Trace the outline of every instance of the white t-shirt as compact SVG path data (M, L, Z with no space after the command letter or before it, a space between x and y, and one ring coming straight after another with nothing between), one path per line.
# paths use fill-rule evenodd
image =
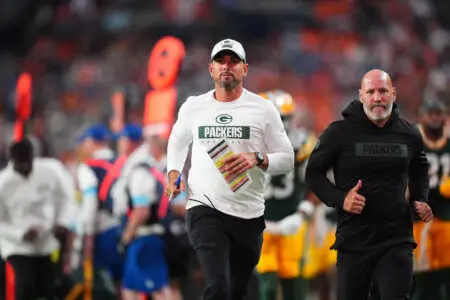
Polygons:
M207 205L227 214L247 219L259 217L264 214L264 200L263 193L265 186L265 181L264 171L258 167L251 168L247 173L251 180L250 186L233 192L230 188L208 154L209 150L225 138L233 153L252 152L260 152L267 154L269 162L267 173L274 174L281 174L290 172L294 166L294 152L290 141L287 136L279 114L274 105L269 101L244 89L241 97L231 102L219 102L214 97L214 90L199 96L189 97L180 109L177 121L173 127L168 146L167 170L182 170L184 165L190 144L192 143L191 167L188 181L189 193L188 209L201 204Z
M27 179L14 171L11 164L0 172L0 231L1 253L4 258L14 254L19 255L48 255L55 249L59 249L59 245L51 231L56 224L68 228L72 223L76 214L75 202L73 198L75 194L74 185L67 175L62 163L54 159L46 158L35 158L33 164L33 170ZM31 228L36 228L40 232L37 241L33 243L23 241L23 235Z

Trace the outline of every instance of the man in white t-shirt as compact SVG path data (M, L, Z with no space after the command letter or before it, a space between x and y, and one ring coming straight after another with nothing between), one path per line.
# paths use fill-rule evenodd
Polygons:
M177 121L173 128L168 144L168 184L167 193L179 194L184 188L184 182L178 188L175 184L184 165L189 147L192 143L192 154L188 185L187 224L191 242L197 254L204 273L206 287L203 299L244 299L249 279L259 259L264 227L264 201L265 173L274 174L282 174L290 172L294 166L294 152L278 112L273 104L259 96L243 88L243 80L248 72L245 51L239 42L227 38L215 45L210 56L209 72L215 83L215 89L202 95L189 97L180 109Z
M15 282L15 299L24 300L40 298L53 299L55 291L55 273L54 266L50 258L51 253L59 247L57 237L71 225L75 218L74 202L72 197L74 193L73 184L68 182L66 177L63 173L64 168L61 163L53 159L33 158L33 148L31 143L27 138L12 145L10 151L10 162L6 168L0 172L0 238L1 254L14 270Z

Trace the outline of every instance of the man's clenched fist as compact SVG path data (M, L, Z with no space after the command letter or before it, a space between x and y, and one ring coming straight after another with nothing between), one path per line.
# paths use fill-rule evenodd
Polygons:
M185 183L181 180L179 185L178 187L176 183L181 173L175 170L171 170L168 174L168 183L167 183L165 191L167 196L172 196L173 199L177 197L181 192L186 190L185 185Z
M431 209L427 203L420 202L418 201L414 201L413 204L415 210L417 214L422 221L427 222L431 221L433 217L433 214Z

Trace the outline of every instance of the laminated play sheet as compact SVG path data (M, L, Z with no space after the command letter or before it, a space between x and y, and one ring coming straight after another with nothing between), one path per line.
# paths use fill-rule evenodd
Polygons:
M234 154L231 149L224 139L217 144L213 146L209 151L208 149L208 154L211 158L215 164L217 168L233 192L245 189L251 182L251 180L246 171L240 174L230 174L225 170L224 165L224 159Z

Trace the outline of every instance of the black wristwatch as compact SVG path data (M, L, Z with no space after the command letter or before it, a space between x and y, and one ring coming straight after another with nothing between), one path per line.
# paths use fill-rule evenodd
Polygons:
M259 166L264 162L264 155L260 152L255 152L257 163L256 165Z

